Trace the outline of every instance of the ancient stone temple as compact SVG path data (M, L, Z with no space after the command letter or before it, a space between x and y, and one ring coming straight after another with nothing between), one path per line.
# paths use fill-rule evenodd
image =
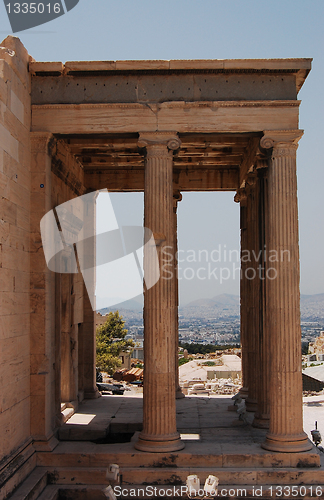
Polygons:
M36 62L17 38L9 36L0 45L0 106L1 230L0 405L0 499L6 499L21 485L26 493L37 486L43 498L65 498L60 491L75 481L80 485L108 485L104 473L109 463L118 463L123 469L139 467L137 484L153 481L171 485L176 466L179 485L194 466L218 474L224 484L261 484L269 468L279 469L267 484L322 484L321 468L312 474L310 467L320 467L320 457L303 430L302 397L296 154L303 131L299 129L299 92L311 68L311 59L130 61ZM135 441L119 445L59 442L59 430L62 426L62 404L75 409L87 399L99 401L95 378L95 314L81 274L53 273L46 264L40 230L41 218L60 204L103 188L113 192L144 191L144 226L152 230L159 259L164 245L177 249L177 206L184 191L232 191L241 213L241 329L243 386L240 392L250 413L254 414L253 427L261 438L254 453L213 448L205 455L194 442L186 445L177 428L176 399L180 393L177 368L178 317L177 278L159 281L144 293L145 369L142 430ZM144 269L149 267L149 251L144 254ZM91 210L86 215L93 223L95 215ZM211 420L210 429L218 423Z

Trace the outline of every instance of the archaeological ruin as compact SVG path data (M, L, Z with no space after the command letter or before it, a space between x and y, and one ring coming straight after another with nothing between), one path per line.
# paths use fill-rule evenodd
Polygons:
M188 473L215 474L222 484L251 487L269 484L321 485L324 477L319 453L303 431L296 154L303 131L299 127L299 92L311 68L311 59L190 60L35 62L17 37L8 36L0 45L0 128L1 230L0 409L0 499L104 498L103 488L109 484L105 474L110 463L119 464L123 484L185 484ZM60 430L65 426L61 408L76 410L89 403L93 417L102 402L95 380L95 314L81 274L51 272L45 261L40 230L41 218L60 204L106 187L111 192L144 192L144 226L152 230L159 259L165 245L177 250L177 207L183 191L232 191L235 202L240 204L241 251L260 253L263 272L259 271L260 262L241 260L241 333L243 386L240 392L251 418L248 428L233 424L234 415L227 412L218 417L217 408L204 412L203 402L194 403L182 396L178 381L178 289L176 272L172 280L161 279L144 293L145 365L143 422L131 441L124 443L95 443L80 434L77 440L60 440ZM180 426L198 408L201 436L197 441L183 439L183 435L199 434L195 425ZM144 255L144 272L150 273L150 249ZM132 425L132 408L128 410L123 424ZM95 213L90 209L84 216L93 224ZM269 250L283 256L269 262ZM92 277L95 283L95 258Z

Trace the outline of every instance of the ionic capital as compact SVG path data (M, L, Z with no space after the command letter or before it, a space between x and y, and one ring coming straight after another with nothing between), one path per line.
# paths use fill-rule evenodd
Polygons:
M303 130L297 130L284 130L264 131L264 135L260 141L260 145L261 149L266 150L272 149L272 158L287 156L295 157L298 146L298 142L303 134Z
M158 131L154 132L139 132L138 148L145 148L148 156L152 157L157 156L169 156L174 151L178 150L181 146L181 142L176 132L172 131L168 132L169 131L163 132Z

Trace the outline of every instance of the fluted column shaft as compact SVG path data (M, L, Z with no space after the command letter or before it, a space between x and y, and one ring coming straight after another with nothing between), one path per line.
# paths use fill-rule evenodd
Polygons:
M260 279L258 284L259 288L259 355L257 356L258 372L257 399L258 404L253 423L253 427L264 428L269 428L270 410L269 386L270 372L270 338L268 332L266 316L267 310L267 291L266 287L267 281L266 277L267 271L266 250L268 246L267 240L268 230L268 222L266 217L267 211L267 168L268 164L266 160L259 160L257 164L259 199L259 251L260 255L259 262L260 269L259 274Z
M97 399L100 395L96 385L96 314L95 307L92 306L95 302L96 270L96 249L95 238L93 245L84 245L83 251L88 263L92 263L92 268L88 269L86 274L87 278L86 283L87 286L83 288L83 322L80 329L80 336L82 339L80 357L82 357L83 383L79 390L84 390L84 399ZM83 224L83 229L84 235L92 235L94 226L96 228L96 199L97 195L94 191L91 196L88 192L86 204L84 205Z
M245 272L246 316L246 334L248 369L247 379L248 391L248 396L246 400L246 405L247 411L254 412L257 410L257 391L259 376L257 359L258 355L259 333L259 306L258 287L259 283L258 264L259 235L258 230L258 188L256 180L256 175L253 174L247 178L246 192L247 190L247 225L246 229L247 235L247 252L241 256L247 263Z
M268 237L267 260L269 264L267 280L267 318L270 341L271 370L270 379L270 427L263 447L269 450L283 452L297 452L311 450L311 444L303 430L302 405L301 342L300 315L298 226L297 199L296 158L297 143L302 134L302 131L270 131L261 140L261 147L272 148L268 174Z
M245 272L247 267L247 263L242 258L243 253L247 248L247 199L245 191L241 191L235 196L235 201L240 202L240 222L241 244L241 268L240 291L240 331L241 353L242 375L242 387L240 391L240 394L242 398L246 399L248 395L248 368L249 370L247 354L247 323L246 318L247 306L246 302L247 298L246 291L245 292L246 287Z
M179 352L178 354L179 346L179 317L178 313L179 303L178 278L178 268L177 253L178 249L177 218L177 211L178 203L181 201L182 197L181 193L178 191L173 192L173 211L174 233L173 258L174 270L173 274L174 284L174 291L175 295L174 302L174 311L175 333L175 379L176 399L180 399L186 397L182 392L179 381Z
M168 273L164 274L163 268L165 257L164 247L174 247L173 182L173 167L172 150L180 147L180 142L175 134L152 133L153 134L140 134L139 147L146 147L144 206L144 226L152 230L158 254L160 270L160 280L151 288L144 291L144 380L143 423L143 430L135 447L142 451L159 452L176 451L184 447L176 428L175 377L175 354L174 279ZM144 256L144 279L150 274L153 260L151 253L156 250L153 246L145 249Z

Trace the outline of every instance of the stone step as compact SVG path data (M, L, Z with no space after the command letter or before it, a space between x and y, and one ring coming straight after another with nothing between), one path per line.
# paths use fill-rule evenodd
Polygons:
M106 438L109 435L113 436L120 434L132 434L136 432L141 431L143 426L142 422L122 422L118 421L116 422L112 422L106 425L90 425L84 426L77 424L70 423L62 426L59 429L58 437L60 441L93 441ZM62 421L65 422L73 415L71 408L66 408L62 413ZM131 435L129 439L130 441Z
M291 500L298 498L302 498L306 500L311 500L322 497L324 492L324 487L316 487L310 484L296 485L282 485L274 484L270 486L258 486L250 484L246 485L232 484L223 484L218 486L218 496L227 500L242 500L242 498L249 500L272 498L284 498ZM139 500L145 500L155 498L174 500L177 498L188 498L188 492L185 486L180 486L168 484L162 486L156 485L137 485L128 486L124 485L113 487L115 496L124 500L128 500L136 498ZM46 488L37 500L57 500L61 499L76 500L102 500L105 498L104 491L107 486L104 484L98 484L94 485L51 485ZM196 496L197 500L202 497Z
M213 498L223 498L227 500L242 500L242 498L249 500L255 500L259 498L263 499L268 498L286 498L289 500L300 498L311 500L322 497L324 493L324 486L317 486L318 490L312 485L307 484L301 485L278 485L266 486L244 485L223 484L218 487L218 495ZM114 489L115 496L124 500L129 500L135 498L139 500L143 500L155 498L175 500L177 498L188 498L188 492L185 486L182 487L170 484L162 486L152 485L154 486L133 485L130 487L123 485ZM203 496L191 497L199 500Z
M302 453L278 453L264 452L252 454L248 453L213 453L208 450L205 454L196 454L194 446L187 445L185 450L177 453L142 453L134 449L133 443L107 444L98 444L78 442L68 443L61 443L53 452L42 452L37 455L37 465L48 467L78 467L82 466L91 467L99 467L106 466L110 463L116 463L123 467L146 467L150 468L177 467L193 468L197 467L214 468L228 468L235 467L248 469L279 468L296 467L300 469L320 466L320 455L316 450Z
M77 486L79 485L64 485L66 486L51 485L47 486L41 495L37 500L105 500L106 497L103 492L107 485L102 485L98 484L94 486L92 485L83 486L85 485Z
M106 476L107 467L95 468L87 468L83 467L77 468L65 468L49 468L48 473L49 483L57 485L87 485L106 484L106 486L110 485L105 476Z
M123 484L167 484L185 484L187 476L191 474L197 474L202 483L211 474L219 478L221 484L237 484L241 485L248 484L262 485L283 484L304 484L324 485L324 471L313 469L304 470L274 469L251 470L234 468L196 468L165 468L161 469L121 468L122 480Z
M37 499L38 500L59 500L59 486L55 485L48 485L43 491Z
M34 500L38 499L40 495L47 486L47 469L40 467L36 467L32 473L25 480L10 498L12 500Z
M106 438L108 433L108 429L102 428L93 428L87 429L89 428L83 429L81 425L67 424L69 425L64 425L59 428L58 437L59 441L94 441L98 439L102 439Z
M307 484L316 486L319 485L324 485L324 470L312 469L304 470L274 469L270 468L261 470L250 470L234 468L163 468L159 469L145 468L120 468L122 486L128 487L134 484L161 485L184 485L189 474L197 474L202 485L211 473L219 478L220 484L255 485L271 486L275 484L280 485L289 485ZM80 485L109 484L105 477L106 473L106 468L83 467L65 468L52 468L48 469L49 482L53 484L66 485Z

